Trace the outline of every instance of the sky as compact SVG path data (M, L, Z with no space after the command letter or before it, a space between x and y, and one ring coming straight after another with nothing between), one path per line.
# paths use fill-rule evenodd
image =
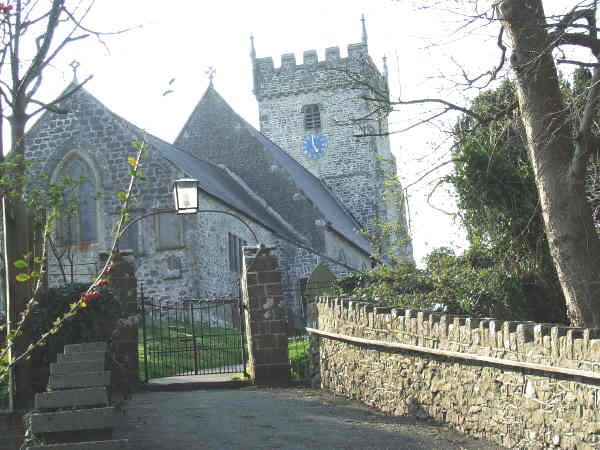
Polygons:
M79 63L78 76L80 80L93 75L86 88L110 109L150 133L172 142L208 85L207 69L212 66L216 70L214 82L216 89L239 114L258 128L258 105L253 95L249 37L254 34L257 57L272 56L277 67L282 53L295 53L297 62L301 62L303 50L316 49L321 60L327 47L339 46L344 57L347 44L361 42L361 14L365 14L370 54L380 69L384 55L388 58L391 98L412 99L426 97L440 97L463 103L475 94L456 83L462 76L461 67L472 73L487 70L497 62L498 52L495 43L498 23L487 27L465 26L465 17L445 9L445 1L432 10L420 8L421 2L378 0L230 1L174 0L98 0L86 20L86 26L98 31L130 30L120 34L102 37L102 42L93 37L68 46L45 75L42 95L49 99L61 92L72 79L73 73L70 63L75 60ZM460 251L468 246L464 232L454 217L456 210L452 195L444 185L434 190L439 179L452 168L448 164L421 179L434 167L448 160L449 137L446 131L457 118L449 116L444 120L391 135L391 148L397 160L398 176L407 190L415 260L419 263L431 250L440 246L450 246ZM390 130L401 130L420 120L427 111L407 107L390 115ZM168 89L174 90L169 95L162 95Z

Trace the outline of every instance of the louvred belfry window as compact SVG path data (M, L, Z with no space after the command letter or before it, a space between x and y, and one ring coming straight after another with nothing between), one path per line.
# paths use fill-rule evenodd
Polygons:
M305 129L309 131L319 131L321 128L321 119L319 106L315 104L307 105L303 107Z

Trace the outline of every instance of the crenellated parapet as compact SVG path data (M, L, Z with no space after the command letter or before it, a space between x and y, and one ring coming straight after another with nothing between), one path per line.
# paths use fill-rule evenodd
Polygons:
M577 369L583 372L596 373L600 382L600 329L589 329L531 322L501 321L489 318L476 318L423 311L374 306L370 303L358 302L346 299L328 299L317 300L320 329L366 338L381 339L425 347L479 355L569 369Z
M255 94L259 101L266 98L305 92L343 88L365 89L370 85L383 92L387 92L387 80L379 71L369 55L366 44L359 43L347 45L347 57L341 58L339 47L326 48L324 60L319 61L316 50L308 50L303 52L302 62L298 63L293 53L281 54L279 67L275 67L273 57L253 58Z

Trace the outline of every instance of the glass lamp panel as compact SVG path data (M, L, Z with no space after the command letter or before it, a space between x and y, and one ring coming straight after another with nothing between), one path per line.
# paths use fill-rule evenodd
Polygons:
M196 213L198 209L198 195L197 180L191 179L183 179L181 180L176 180L174 188L175 200L175 205L178 213Z

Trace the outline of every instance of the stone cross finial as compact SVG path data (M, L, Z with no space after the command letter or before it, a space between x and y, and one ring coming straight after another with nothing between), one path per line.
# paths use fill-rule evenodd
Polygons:
M213 87L214 78L216 73L216 69L212 66L209 66L207 70L205 72L207 75L209 79L209 86Z
M80 64L78 61L74 60L70 63L70 67L72 68L73 74L73 79L76 80L77 80L77 71L80 65Z

